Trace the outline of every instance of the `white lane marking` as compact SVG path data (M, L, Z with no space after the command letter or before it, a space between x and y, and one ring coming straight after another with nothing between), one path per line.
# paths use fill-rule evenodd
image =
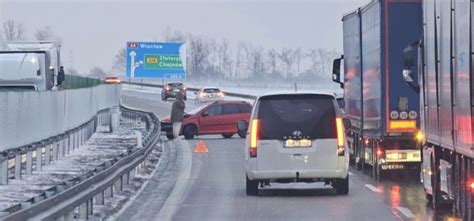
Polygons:
M171 193L161 209L158 215L157 220L172 220L176 211L178 207L184 200L186 187L190 178L192 165L192 156L190 147L188 142L181 139L175 139L174 142L176 145L176 147L180 147L182 150L182 160L181 158L182 165L174 187Z
M410 219L415 218L415 216L410 209L403 207L397 207L397 210L401 212L406 218Z
M365 184L366 187L370 190L374 192L380 192L380 190L374 186L370 184Z
M349 175L351 176L355 175L353 173L349 171Z

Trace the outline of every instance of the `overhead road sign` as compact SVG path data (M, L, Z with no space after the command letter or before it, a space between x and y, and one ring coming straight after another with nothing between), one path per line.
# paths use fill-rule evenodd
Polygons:
M185 79L186 75L186 48L184 43L173 43L151 42L127 42L127 77L132 78L148 78L171 79Z

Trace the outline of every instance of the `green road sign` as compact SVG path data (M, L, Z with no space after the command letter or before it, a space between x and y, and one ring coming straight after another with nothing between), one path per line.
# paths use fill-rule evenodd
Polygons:
M149 54L145 54L145 58L144 67L146 69L183 69L182 61L181 60L179 55L167 55Z

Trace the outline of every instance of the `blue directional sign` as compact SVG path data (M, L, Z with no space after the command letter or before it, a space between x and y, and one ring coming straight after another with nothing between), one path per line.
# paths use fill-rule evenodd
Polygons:
M185 79L186 75L186 48L184 43L171 43L149 42L127 42L127 77L132 78L149 78L172 79Z

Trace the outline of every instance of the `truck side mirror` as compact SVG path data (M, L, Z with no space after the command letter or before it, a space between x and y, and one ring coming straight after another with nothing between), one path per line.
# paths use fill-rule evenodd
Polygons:
M415 81L414 74L414 68L416 68L416 64L418 49L418 42L416 42L411 44L404 48L403 53L403 64L402 77L405 82L414 90L418 92L419 92L419 86L418 82Z
M343 123L346 130L350 129L352 125L351 126L351 122L350 119L344 118L343 119Z
M341 58L334 59L333 61L332 78L333 82L339 83L341 88L344 88L344 84L341 80L341 61L343 58L343 56L341 56Z
M403 53L403 72L402 70L403 79L407 82L413 82L414 80L412 74L413 76L413 72L412 68L413 68L415 63L414 58L415 60L415 54L414 49L415 51L413 44L411 44L404 48Z

